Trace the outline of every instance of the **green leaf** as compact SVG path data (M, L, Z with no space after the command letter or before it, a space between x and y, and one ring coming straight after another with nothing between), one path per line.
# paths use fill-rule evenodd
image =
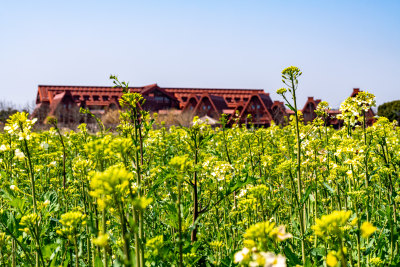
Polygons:
M317 256L321 257L325 256L325 252L324 248L314 248L310 251L312 252L310 253L313 257L317 257Z
M176 177L170 174L166 175L163 175L161 179L158 179L155 183L155 185L151 188L147 194L147 197L152 196L156 190L158 190L159 187L164 184L165 181L168 180L175 179Z
M45 246L40 250L42 250L42 254L45 259L47 259L51 257L53 253L53 251L55 251L58 246L58 244L54 243L53 244L49 244Z
M68 267L71 260L70 255L70 253L66 253L66 259L64 260L63 265L64 267Z
M288 103L284 105L286 106L291 110L294 112L296 112L295 108L291 105Z
M294 266L301 263L300 259L295 255L289 247L285 247L284 249L284 253L288 260L288 265L290 266Z
M313 266L311 262L310 258L306 258L306 261L304 267L312 267Z
M252 176L253 177L250 177L247 175L245 180L244 181L240 181L235 184L235 185L230 188L227 194L227 195L241 188L242 187L243 187L250 183L254 182L257 178Z
M94 267L103 267L103 263L100 257L98 256L96 256L94 263Z
M276 204L276 205L273 209L271 213L272 214L274 214L276 210L277 210L280 205L280 203Z
M368 255L371 254L372 250L375 249L374 242L376 241L372 238L368 244L364 253L364 255Z
M9 216L7 220L7 224L6 224L9 231L12 231L10 232L14 233L16 229L15 225L16 227L16 221L14 216L11 212L8 214Z
M329 189L327 190L331 192L330 193L334 195L335 193L334 189L326 183L324 181L323 183L324 187L327 189Z
M50 260L57 260L57 257L56 257L58 253L58 252L62 250L62 246L58 243L53 244L57 246L54 247L56 247L52 253L50 257Z
M305 193L303 195L301 200L300 201L300 206L302 206L307 200L308 199L313 188L313 187L311 184L307 189Z

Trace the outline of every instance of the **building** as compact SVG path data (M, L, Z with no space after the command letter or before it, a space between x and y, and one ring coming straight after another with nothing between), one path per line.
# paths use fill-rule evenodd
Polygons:
M226 89L204 88L186 88L160 87L155 84L139 87L129 87L130 92L141 93L146 102L139 108L161 114L171 114L175 117L186 113L190 117L196 116L212 118L215 122L219 120L221 114L226 114L230 125L235 122L267 127L273 122L280 125L285 124L286 118L295 113L285 108L284 102L272 101L268 93L265 93L263 89ZM66 124L84 122L84 118L79 112L80 107L87 108L95 115L101 115L110 110L120 109L119 100L123 93L122 88L114 87L88 86L65 86L39 85L36 100L36 107L32 115L42 122L49 116L56 116L60 123ZM320 100L309 97L302 110L305 123L309 123L316 117L315 110ZM339 127L341 122L336 119L339 110L330 110L330 123ZM372 111L368 113L368 122L371 122L374 115ZM355 88L351 96L355 96L360 90Z
M202 88L181 88L159 87L156 83L141 87L129 87L129 91L140 93L144 97L145 103L140 107L146 110L163 114L174 111L177 113L187 113L201 117L206 116L218 120L221 114L226 114L232 117L237 111L240 122L250 122L249 115L251 115L251 122L257 125L269 126L274 118L270 114L272 103L270 96L261 89L224 89ZM39 122L43 122L47 116L54 116L58 118L59 122L67 124L72 123L81 122L82 118L79 113L79 107L88 108L93 114L101 115L110 110L120 108L118 100L123 94L122 88L91 86L63 86L39 85L36 100L36 107L31 117L37 117Z

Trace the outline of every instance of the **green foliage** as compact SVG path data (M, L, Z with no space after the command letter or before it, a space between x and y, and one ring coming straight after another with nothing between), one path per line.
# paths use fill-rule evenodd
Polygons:
M388 118L391 121L396 120L399 124L400 122L400 100L395 100L397 101L388 102L378 106L378 115L381 116Z
M295 266L302 263L306 266L367 266L398 266L400 262L398 243L400 229L398 212L400 201L400 128L385 117L380 118L369 129L358 125L336 130L317 120L307 126L292 118L286 127L273 126L266 129L242 128L235 124L232 128L212 128L195 118L190 128L177 127L153 129L151 117L139 107L143 100L140 95L130 93L126 83L121 85L126 86L126 94L122 99L121 125L118 133L102 132L90 135L83 123L78 130L60 134L55 120L50 131L32 132L34 122L24 113L13 114L0 136L0 266L9 266L97 266L149 266L233 266L237 264L256 266ZM360 103L348 101L358 113L374 102L369 94ZM295 82L300 74L299 69L291 68L282 74ZM328 104L324 103L319 106L319 120L325 117Z
M19 111L17 110L12 108L8 108L6 109L1 109L0 112L0 122L5 123L8 118L13 114L17 113Z

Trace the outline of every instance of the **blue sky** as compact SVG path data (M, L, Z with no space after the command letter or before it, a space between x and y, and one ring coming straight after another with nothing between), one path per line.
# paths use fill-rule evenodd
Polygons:
M400 75L400 1L297 1L293 0L271 1L234 0L194 1L39 1L0 0L0 99L22 105L35 99L38 84L69 85L112 85L108 78L111 73L137 86L155 83L167 87L260 88L269 92L274 100L282 100L274 91L282 86L280 71L291 64L300 67L303 71L298 92L300 105L304 105L307 95L328 101L333 107L337 107L350 94L354 86L376 94L378 104L400 98L400 83L396 80Z

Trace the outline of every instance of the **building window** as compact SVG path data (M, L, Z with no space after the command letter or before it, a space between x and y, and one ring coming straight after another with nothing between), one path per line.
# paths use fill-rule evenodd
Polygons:
M89 101L90 100L90 96L88 95L84 95L83 97L85 101Z
M168 104L170 103L170 99L168 97L162 96L155 96L154 99L157 103L164 103Z
M99 96L98 95L94 95L93 97L93 101L99 101Z
M102 96L103 101L108 101L109 99L109 97L107 96Z
M77 95L73 96L73 97L75 101L79 101L80 100L80 96L78 95Z

